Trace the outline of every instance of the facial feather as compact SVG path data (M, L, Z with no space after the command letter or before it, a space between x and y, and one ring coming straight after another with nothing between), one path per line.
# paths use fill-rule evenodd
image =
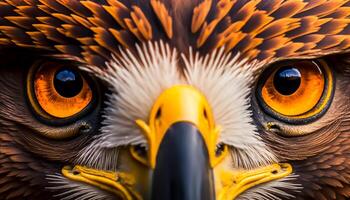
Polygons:
M236 153L243 152L240 157L244 160L243 166L252 168L270 163L277 160L258 135L252 121L249 100L253 70L258 69L258 62L238 61L239 54L233 57L229 54L224 53L223 49L216 51L204 57L197 53L191 53L188 59L184 54L181 58L184 65L184 75L178 68L179 63L176 51L162 42L155 43L149 43L137 48L138 52L135 56L128 50L122 52L121 57L115 59L109 63L106 71L91 67L85 67L84 69L95 74L108 83L111 91L104 114L103 126L101 130L102 134L96 137L90 145L81 151L80 162L85 164L96 161L100 154L105 149L138 144L148 146L145 138L135 123L136 119L148 120L148 115L156 98L160 95L162 91L172 86L182 84L190 85L201 91L207 98L213 110L216 123L223 129L218 143L224 143L237 150ZM100 164L105 166L110 164Z

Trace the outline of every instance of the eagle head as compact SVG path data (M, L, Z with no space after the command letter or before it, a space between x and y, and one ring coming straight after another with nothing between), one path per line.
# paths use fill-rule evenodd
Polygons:
M212 200L241 199L346 199L350 197L350 109L350 57L348 51L350 47L350 2L346 0L271 0L267 1L253 0L107 0L103 1L87 0L0 0L0 133L0 199L60 199L64 200L111 199Z

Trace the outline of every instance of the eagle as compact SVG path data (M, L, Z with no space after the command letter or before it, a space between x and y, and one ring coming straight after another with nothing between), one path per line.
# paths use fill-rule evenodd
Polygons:
M0 0L0 199L50 199L73 200L132 199L173 200L276 200L291 199L344 200L350 197L350 0Z

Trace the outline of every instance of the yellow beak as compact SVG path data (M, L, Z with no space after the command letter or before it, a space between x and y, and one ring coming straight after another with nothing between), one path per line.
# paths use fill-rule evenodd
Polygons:
M148 122L137 119L136 123L140 127L148 142L147 156L140 156L135 147L130 148L131 156L136 160L142 163L144 167L149 169L150 182L142 186L138 185L137 181L120 182L114 177L121 172L108 172L90 169L79 166L72 169L67 167L62 169L62 174L71 179L94 185L104 190L111 191L116 190L119 195L126 199L170 199L175 196L181 199L206 199L210 200L215 199L223 200L236 198L241 193L259 184L282 178L293 172L290 164L275 164L252 170L221 168L222 163L229 158L228 149L224 144L222 149L217 149L220 130L220 126L216 124L212 110L204 95L193 87L185 85L178 85L165 90L156 100L151 110ZM146 194L140 195L135 188L143 188L148 188ZM137 169L127 175L128 180L135 179ZM73 173L74 170L81 173Z
M219 156L215 156L216 143L220 132L220 128L214 124L214 118L210 107L205 97L193 87L184 85L179 85L164 91L159 97L152 108L148 124L141 120L136 120L136 123L140 126L148 140L149 148L149 164L153 169L156 164L156 157L159 146L163 139L168 129L174 124L180 122L185 122L190 123L196 126L202 136L208 150L211 167L215 166L224 156L224 153Z

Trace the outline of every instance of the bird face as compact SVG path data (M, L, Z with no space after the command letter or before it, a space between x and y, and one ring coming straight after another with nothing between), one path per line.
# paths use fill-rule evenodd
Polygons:
M0 199L11 199L140 199L345 199L349 197L350 159L348 120L349 87L348 20L348 1L233 1L229 0L209 1L104 1L44 1L0 1L0 92Z

